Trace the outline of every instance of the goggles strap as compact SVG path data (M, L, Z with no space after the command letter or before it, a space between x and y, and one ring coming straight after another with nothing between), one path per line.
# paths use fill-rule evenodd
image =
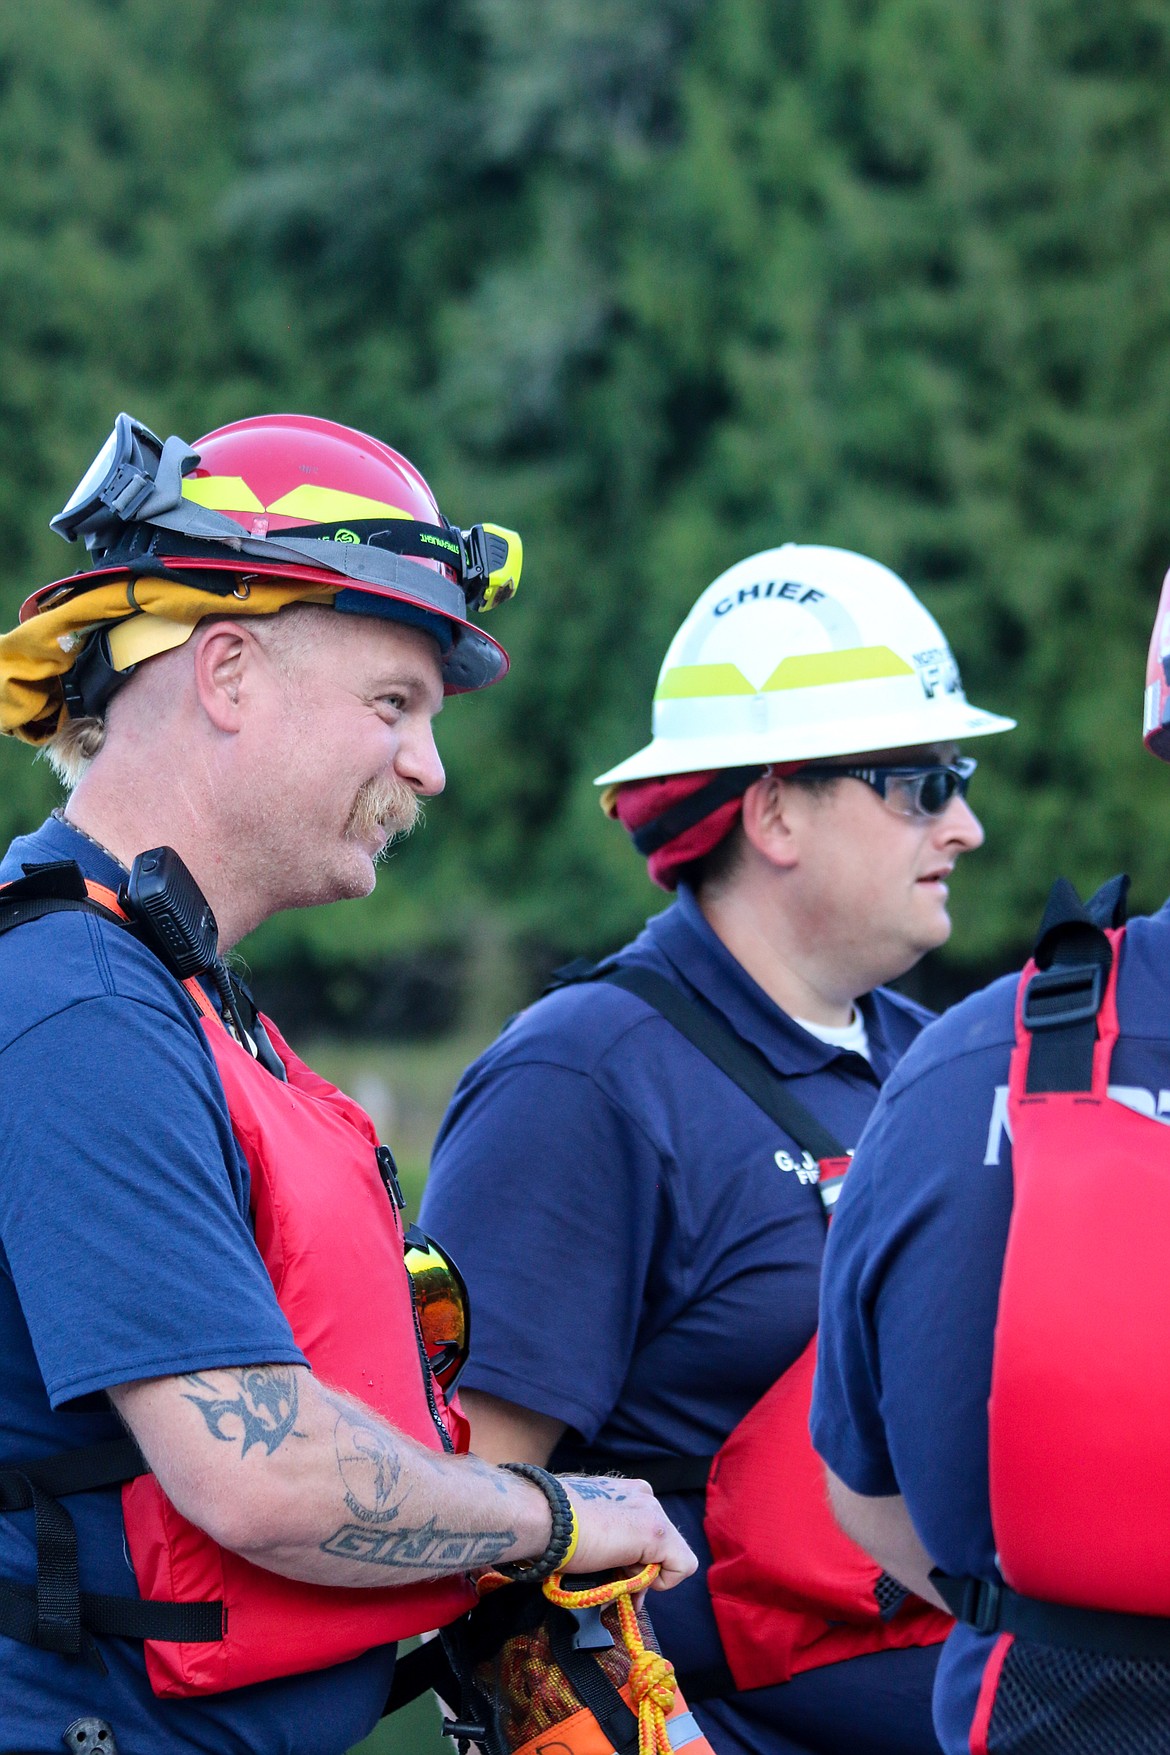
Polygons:
M446 577L394 552L376 546L323 539L303 539L290 536L277 539L248 537L234 521L196 507L200 521L210 519L227 528L211 532L201 529L185 530L180 522L165 518L151 522L155 531L146 554L133 536L125 546L120 545L94 557L102 571L132 564L129 556L123 561L128 548L138 572L155 573L158 565L147 558L151 551L164 552L173 560L187 550L192 561L207 555L209 549L220 559L227 548L238 556L263 562L322 568L361 584L393 590L400 589L446 616L464 620L469 606L462 588ZM180 541L168 541L165 532L174 530ZM247 571L246 559L241 558L240 571Z

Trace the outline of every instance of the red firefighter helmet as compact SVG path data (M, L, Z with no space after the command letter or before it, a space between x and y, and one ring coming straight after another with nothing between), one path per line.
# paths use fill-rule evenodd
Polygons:
M37 591L21 608L21 622L121 574L189 580L205 592L216 575L270 577L335 588L333 607L344 613L381 615L424 628L439 640L446 692L463 692L495 682L509 667L506 652L470 620L472 610L486 611L513 594L521 571L522 549L518 535L494 524L460 529L445 520L426 481L405 457L367 434L314 416L268 415L233 422L191 445L174 436L163 442L130 416L121 413L106 444L51 527L68 540L84 537L94 566Z

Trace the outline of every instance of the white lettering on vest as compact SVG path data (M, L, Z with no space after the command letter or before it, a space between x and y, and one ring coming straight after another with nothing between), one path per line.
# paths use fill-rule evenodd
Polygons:
M1156 1094L1145 1087L1111 1085L1107 1088L1109 1097L1140 1114L1165 1124L1170 1124L1170 1089L1163 1088ZM983 1162L986 1166L1000 1163L1003 1138L1007 1137L1010 1145L1012 1137L1008 1114L1008 1086L996 1086L989 1124L985 1154Z

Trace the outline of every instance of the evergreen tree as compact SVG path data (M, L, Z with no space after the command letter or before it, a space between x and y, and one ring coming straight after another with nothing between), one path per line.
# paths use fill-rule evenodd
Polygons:
M252 182L252 207L284 230L283 270L313 290L339 401L356 417L414 445L458 516L488 505L526 530L530 581L507 622L517 670L495 697L459 710L448 743L454 787L402 877L427 909L507 908L515 926L592 949L627 930L652 897L619 835L597 817L588 777L643 738L654 672L672 628L710 576L747 551L791 538L855 545L901 570L948 624L973 697L1020 715L1022 731L987 746L976 798L992 836L961 885L956 956L983 965L1019 951L1056 858L1085 880L1126 858L1148 902L1158 893L1170 827L1136 737L1142 656L1165 540L1166 214L1167 14L1136 0L1101 11L1074 0L784 0L713 0L701 9L622 0L600 7L465 0L421 21L354 4L296 8L302 66L346 53L376 97L377 130L328 125L286 64L280 109L252 138L267 179ZM357 166L384 200L330 211L325 190L356 187ZM272 178L296 138L283 211Z
M191 435L251 410L290 378L295 342L280 286L230 259L218 210L233 173L235 85L227 39L235 11L221 0L196 0L164 12L149 0L43 0L37 5L0 8L0 425L0 538L7 558L2 600L6 626L29 591L87 564L82 544L66 548L47 525L107 434L119 409L127 409L159 432ZM32 825L59 794L46 766L32 764L27 747L0 739L0 823L5 837Z

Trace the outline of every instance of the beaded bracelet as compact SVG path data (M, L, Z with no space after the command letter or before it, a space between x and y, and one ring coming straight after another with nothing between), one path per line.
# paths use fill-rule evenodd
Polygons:
M539 1582L563 1569L576 1550L579 1534L576 1512L565 1489L555 1475L536 1465L525 1463L502 1463L499 1467L530 1480L541 1489L548 1501L552 1517L550 1537L544 1552L534 1560L519 1561L497 1565L494 1570L511 1579L534 1583Z

